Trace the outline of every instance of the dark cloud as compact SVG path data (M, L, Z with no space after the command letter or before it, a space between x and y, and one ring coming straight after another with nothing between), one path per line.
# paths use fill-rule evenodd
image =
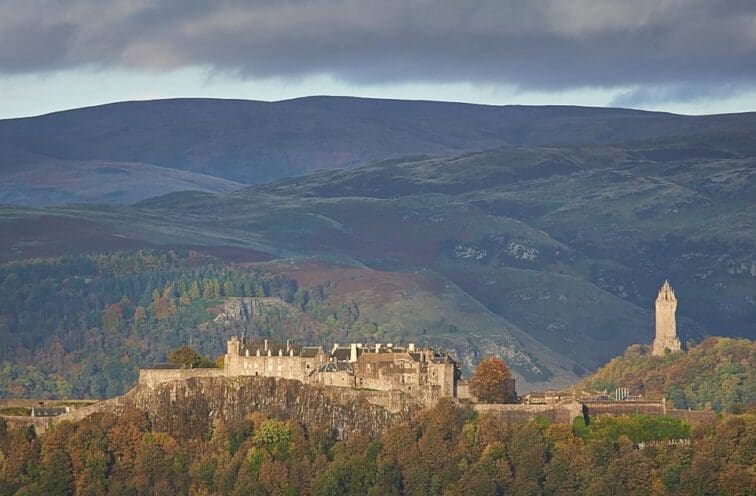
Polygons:
M653 0L523 0L519 1L475 0L268 0L246 1L130 0L6 0L0 4L0 73L38 73L84 66L132 68L157 71L197 65L250 78L327 74L356 84L431 81L501 83L524 89L553 90L588 86L599 87L643 86L650 88L620 96L620 103L680 92L680 88L715 88L724 84L731 88L751 87L756 79L756 7L753 1Z

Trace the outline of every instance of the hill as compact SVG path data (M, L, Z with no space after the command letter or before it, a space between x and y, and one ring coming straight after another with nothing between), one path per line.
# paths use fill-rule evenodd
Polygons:
M667 397L678 408L702 409L707 407L719 410L739 411L756 406L756 342L746 339L735 339L711 337L696 345L691 345L686 352L673 353L663 357L650 356L650 347L643 345L633 345L620 357L616 358L579 383L577 387L599 390L612 390L618 387L625 387L651 398Z
M296 282L296 287L317 295L306 311L322 322L331 321L329 341L425 340L452 349L469 366L491 351L508 359L525 389L564 386L621 353L631 344L652 342L652 302L661 281L669 277L679 297L678 326L683 342L715 335L753 338L756 332L753 285L756 221L753 140L737 132L707 142L695 137L662 139L619 145L506 147L448 157L386 160L351 170L328 171L247 188L226 195L182 191L124 207L82 205L34 210L14 207L0 208L0 255L7 260L141 248L188 249L224 258L223 263L281 274ZM101 302L101 312L118 300ZM182 337L198 334L184 327Z
M0 200L35 206L73 201L127 203L148 193L164 193L188 188L211 191L227 191L234 186L218 179L253 185L322 170L359 166L378 160L418 155L447 156L503 146L551 146L608 144L659 138L699 135L701 142L715 142L722 136L756 131L756 114L738 114L695 117L621 109L556 106L490 106L439 102L387 100L338 97L310 97L276 102L203 99L187 99L123 102L32 117L0 120L0 184L3 188ZM90 181L77 182L90 173L107 185L108 170L129 170L129 176L117 171L128 181L116 192L106 186L101 191ZM36 178L22 174L33 169L37 178L44 174L43 187L54 194L47 198L37 189ZM203 176L169 174L154 167L180 170L218 178L213 181ZM157 172L159 188L149 179ZM143 176L136 169L148 169Z
M114 203L127 204L177 191L190 190L206 192L223 193L242 188L243 184L204 174L138 163L98 161L61 160L32 154L15 155L13 160L6 154L5 159L17 165L10 168L0 168L0 203L34 206L46 206L70 203Z

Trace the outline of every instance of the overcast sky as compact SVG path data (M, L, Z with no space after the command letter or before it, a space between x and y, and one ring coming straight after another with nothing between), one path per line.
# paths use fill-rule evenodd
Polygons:
M477 0L219 0L0 0L0 117L19 116L121 100L189 96L276 100L315 94L333 94L491 103L611 105L697 114L756 110L756 0Z

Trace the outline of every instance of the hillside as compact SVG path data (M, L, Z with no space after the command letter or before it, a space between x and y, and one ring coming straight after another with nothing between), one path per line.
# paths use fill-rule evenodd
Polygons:
M451 157L386 160L355 169L323 172L223 194L179 192L124 207L82 205L44 209L0 208L0 255L7 260L141 248L188 249L221 257L222 263L283 275L316 297L305 311L324 324L332 316L328 333L317 336L332 341L423 341L452 349L468 368L487 353L497 353L509 360L524 390L564 386L623 352L631 343L650 343L653 335L652 302L662 280L669 278L679 297L678 330L684 343L711 335L753 338L756 334L756 307L753 298L756 209L752 200L756 195L754 141L736 133L705 142L694 137L655 140L630 144L558 147L505 147ZM184 326L180 337L198 339L196 331ZM100 302L99 312L119 300ZM153 298L135 293L148 307ZM114 382L122 389L127 373ZM153 357L168 351L166 341Z
M649 398L658 398L664 396L678 408L702 409L706 407L716 410L740 411L756 406L756 341L713 337L690 347L687 351L670 354L664 357L652 357L647 345L632 345L622 356L614 359L591 375L578 383L577 387L598 390L612 390L618 387L626 387Z
M35 206L78 201L125 203L154 194L185 189L228 191L232 185L219 183L220 179L246 184L261 183L323 170L357 166L380 160L411 156L447 156L504 146L591 145L699 135L699 142L715 142L724 135L756 132L756 115L747 113L696 117L621 109L556 106L490 106L439 102L387 100L338 97L311 97L277 102L201 99L181 99L115 103L34 117L0 120L0 180L2 201ZM101 192L93 182L73 180L93 172L107 184L110 169L129 169L130 174L117 176L127 180L118 192L105 186ZM199 176L170 174L154 167L182 170L216 178L212 180ZM33 170L47 178L39 185L28 175L16 175ZM134 169L148 169L150 174L139 175ZM46 198L40 187L54 193ZM151 179L156 172L159 178L156 186ZM111 168L110 163L131 165Z
M218 193L224 193L239 189L245 185L220 178L199 173L137 163L95 161L62 160L28 154L16 162L21 166L5 170L0 166L0 203L34 206L45 206L75 203L114 203L127 204L173 192L187 190Z

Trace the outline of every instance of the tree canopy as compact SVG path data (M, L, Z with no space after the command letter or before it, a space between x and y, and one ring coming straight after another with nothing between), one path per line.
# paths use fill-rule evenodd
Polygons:
M651 356L648 345L631 345L622 356L614 359L577 385L582 388L597 390L612 390L618 387L626 387L638 392L647 398L658 399L664 396L677 408L703 409L710 407L716 411L729 411L735 413L756 405L756 342L746 339L736 339L720 337L710 337L696 345L690 345L686 353L672 353L665 356Z
M203 360L201 356L190 346L181 346L169 354L169 363L175 365L179 365L185 368L196 368L200 366Z
M490 357L481 361L477 367L475 372L470 381L470 391L480 402L489 403L505 403L513 400L515 395L512 380L512 375L503 361L495 357Z
M725 415L691 428L682 421L661 417L634 416L623 418L599 417L586 426L578 417L575 426L537 422L510 425L492 413L480 414L443 399L436 406L397 424L374 439L354 431L344 440L325 424L302 425L291 419L269 417L259 411L238 420L214 423L212 431L203 435L190 429L171 432L155 431L144 412L127 408L122 413L99 413L75 423L63 422L37 437L32 428L9 427L0 420L0 495L122 494L233 495L251 494L274 495L441 495L445 496L562 495L752 495L755 482L753 445L756 438L755 414Z

